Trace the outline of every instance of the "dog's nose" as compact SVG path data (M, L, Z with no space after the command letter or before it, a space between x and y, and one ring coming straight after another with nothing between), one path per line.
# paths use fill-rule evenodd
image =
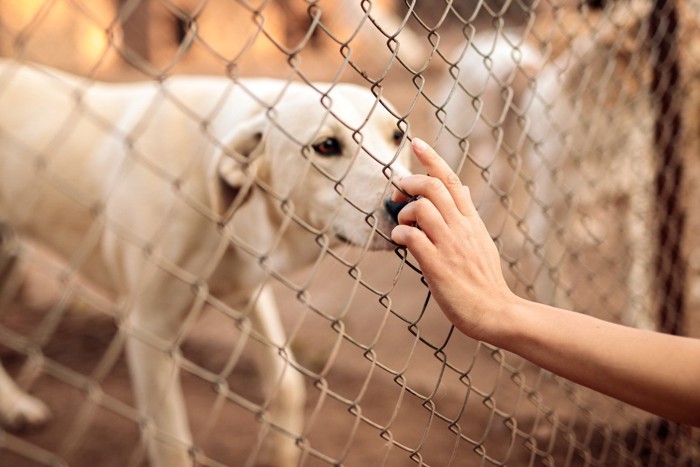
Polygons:
M398 224L398 214L408 203L412 202L415 198L410 198L402 202L395 202L388 198L385 202L385 208L388 213L394 222Z

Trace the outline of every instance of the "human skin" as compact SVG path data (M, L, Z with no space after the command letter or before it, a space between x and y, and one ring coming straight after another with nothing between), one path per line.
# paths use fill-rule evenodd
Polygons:
M429 175L411 175L397 182L402 191L395 190L393 201L402 202L411 197L421 197L407 204L398 214L399 225L392 232L392 240L406 246L418 263L435 300L450 321L463 333L517 354L537 365L567 379L676 422L700 427L700 340L627 327L581 314L526 300L513 294L504 279L497 249L473 204L468 189L436 152L420 139L414 137L412 144L414 153Z

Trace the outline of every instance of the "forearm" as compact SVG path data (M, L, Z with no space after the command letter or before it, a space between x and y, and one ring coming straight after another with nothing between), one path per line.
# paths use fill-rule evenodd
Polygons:
M503 277L499 255L471 200L468 190L444 161L422 141L413 139L413 148L417 158L430 175L413 175L400 180L402 191L394 192L393 201L400 202L416 198L398 213L399 225L392 232L392 240L406 246L418 262L435 299L447 317L465 334L511 351L556 374L636 406L676 421L700 426L700 340L682 338L628 328L579 314L527 301L517 297L510 291Z
M683 338L626 327L588 316L518 299L498 314L491 331L484 335L485 340L513 352L554 373L630 404L679 422L700 426L700 340Z

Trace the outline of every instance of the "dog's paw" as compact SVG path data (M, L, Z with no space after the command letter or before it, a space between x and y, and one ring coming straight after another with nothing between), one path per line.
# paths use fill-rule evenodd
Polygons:
M5 406L0 414L0 424L8 430L19 431L41 426L49 420L51 416L50 410L46 404L40 400L27 394L20 394L10 400Z

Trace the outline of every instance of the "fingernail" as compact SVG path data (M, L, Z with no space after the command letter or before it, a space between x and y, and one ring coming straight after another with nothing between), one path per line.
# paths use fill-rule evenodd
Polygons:
M421 139L419 138L414 138L412 143L414 148L420 151L424 151L429 148L428 147L427 143Z

